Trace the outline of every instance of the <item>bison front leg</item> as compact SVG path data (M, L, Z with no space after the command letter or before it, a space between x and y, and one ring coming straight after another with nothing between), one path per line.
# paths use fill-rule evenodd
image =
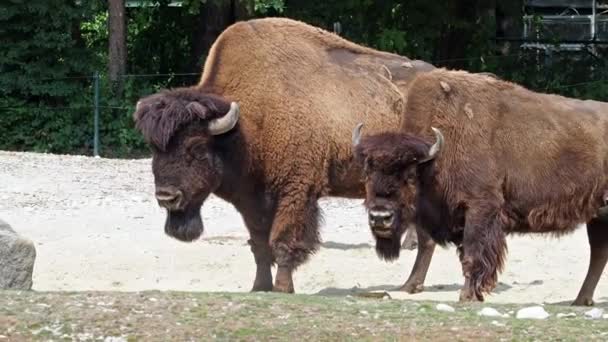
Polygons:
M271 291L273 288L271 268L273 261L272 251L269 244L269 231L259 232L251 231L251 239L248 241L256 263L256 275L253 286L252 291Z
M498 209L470 207L467 213L462 244L459 251L465 283L460 294L460 301L484 301L483 293L489 293L494 289L497 283L498 273L502 271L507 250L506 240Z
M583 284L576 299L572 304L582 306L589 306L593 305L593 297L595 289L608 260L608 217L603 217L591 221L587 223L587 230L590 247L590 259L588 271Z
M408 229L416 232L418 244L418 250L414 265L409 277L403 286L399 290L412 294L422 292L426 276L434 251L436 245L427 232L420 228L409 227Z
M294 293L292 274L295 269L306 261L310 255L318 250L320 243L320 238L318 229L319 223L319 210L316 196L311 198L312 191L299 191L291 194L297 194L295 198L290 196L284 198L279 203L271 231L270 242L277 269L273 291L277 292Z
M274 260L270 246L269 241L272 217L270 210L265 210L263 207L256 210L244 211L243 218L246 226L250 234L250 238L248 242L252 251L256 265L256 275L253 286L251 291L271 291L273 286L271 268ZM263 199L259 199L256 204L262 203ZM267 203L267 207L271 206L271 203Z

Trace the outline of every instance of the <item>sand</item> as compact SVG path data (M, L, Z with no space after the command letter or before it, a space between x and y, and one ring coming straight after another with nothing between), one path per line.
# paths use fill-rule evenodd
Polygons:
M251 288L255 272L253 257L246 242L248 235L241 217L231 205L213 196L207 200L202 210L206 231L200 240L190 243L179 242L165 235L163 230L164 214L153 199L153 181L149 159L123 160L47 154L0 152L0 216L22 235L34 241L37 249L33 289L39 291L72 291L95 290L135 291L150 290L247 292ZM415 258L415 251L403 251L399 260L392 263L383 262L376 256L361 200L327 198L320 201L325 219L321 232L324 243L319 252L297 270L294 280L296 293L346 295L361 291L394 289L405 281ZM589 251L585 230L583 226L572 234L559 239L541 236L517 236L508 238L509 251L505 272L499 276L500 284L486 302L533 303L567 303L574 299L587 270ZM399 298L457 301L462 278L455 248L437 249L427 277L425 293L404 295ZM608 302L608 280L605 273L596 291L596 302Z

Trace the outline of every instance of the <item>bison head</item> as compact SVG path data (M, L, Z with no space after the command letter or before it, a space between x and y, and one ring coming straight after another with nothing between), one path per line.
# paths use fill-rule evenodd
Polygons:
M155 195L159 205L167 210L165 229L166 234L182 241L193 241L203 233L203 225L200 213L200 209L205 199L220 185L223 172L223 163L214 147L215 140L234 129L239 117L239 105L234 102L230 103L220 97L206 94L195 88L182 88L169 91L164 91L141 99L137 104L134 116L136 126L141 132L153 151L152 166L156 189Z
M420 170L435 158L441 149L444 140L440 131L434 128L437 141L432 145L424 140L407 134L393 133L384 133L361 138L361 131L363 124L359 124L353 131L353 149L356 162L363 168L366 196L364 205L368 212L368 221L376 242L376 250L379 256L386 260L394 260L399 256L401 239L408 226L415 224L415 212Z

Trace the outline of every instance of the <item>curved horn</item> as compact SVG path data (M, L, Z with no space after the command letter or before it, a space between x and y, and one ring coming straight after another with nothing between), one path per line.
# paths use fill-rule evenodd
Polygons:
M436 141L430 148L427 157L420 161L419 163L423 163L434 159L442 149L444 144L444 138L440 130L436 128L432 127L431 128L434 132L436 137Z
M227 132L234 128L239 119L240 109L238 103L232 101L229 111L223 117L210 121L208 128L212 135L219 135Z
M361 137L361 130L363 126L363 123L359 123L354 129L352 133L352 141L353 147L355 147L360 143Z

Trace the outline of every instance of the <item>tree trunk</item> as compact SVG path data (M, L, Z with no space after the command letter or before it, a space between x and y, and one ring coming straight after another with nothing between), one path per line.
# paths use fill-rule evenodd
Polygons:
M438 64L453 69L459 69L466 68L467 62L463 59L467 57L467 50L472 47L473 40L483 29L482 25L488 20L492 20L495 15L496 0L463 0L451 3L446 10L450 12L447 20L442 29L441 39L438 40L438 46L435 53L435 60L442 61ZM488 40L493 38L493 32L491 37L486 37Z
M109 0L109 64L108 68L109 78L112 84L113 89L117 95L121 96L123 89L123 76L126 71L126 62L127 58L126 45L126 26L125 5L124 0Z
M514 0L512 1L497 1L496 6L496 36L500 38L506 38L508 39L519 38L522 36L523 18L522 20L523 13L522 9L523 5L523 0ZM518 43L514 44L508 41L499 41L498 44L500 52L505 55L512 53L512 47L513 45L516 51L519 47Z
M205 60L207 53L219 35L229 26L238 20L243 20L248 18L251 14L253 4L251 0L219 0L217 1L208 1L200 7L200 11L198 17L196 27L191 38L192 44L190 68L190 72L200 72Z

